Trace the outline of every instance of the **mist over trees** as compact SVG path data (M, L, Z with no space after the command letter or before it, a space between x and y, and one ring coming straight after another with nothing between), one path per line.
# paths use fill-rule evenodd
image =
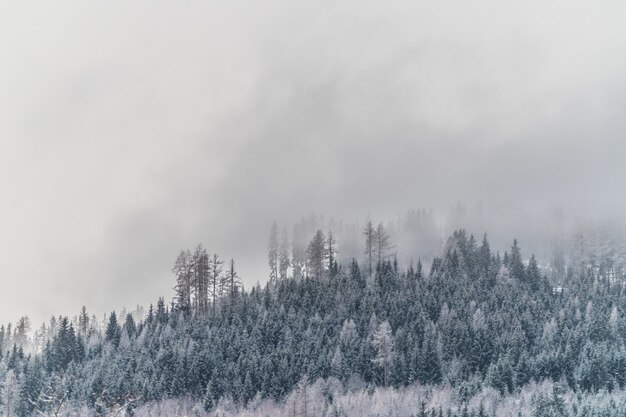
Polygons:
M513 235L523 242L527 252L535 255L536 261L554 283L559 283L570 273L579 274L589 267L596 268L601 273L618 277L623 273L626 266L626 225L617 220L606 219L602 220L582 218L567 214L561 210L516 213L505 215L497 211L488 211L480 205L471 208L459 203L444 211L421 209L407 211L393 219L374 221L368 218L364 221L349 221L333 219L314 214L301 218L292 225L282 225L281 249L285 278L288 267L295 278L306 274L307 248L317 231L331 232L335 241L335 258L338 263L346 264L356 259L369 277L374 272L376 263L394 256L401 265L415 264L419 261L429 267L433 259L443 251L448 237L456 231L462 228L476 236L489 235L490 244L495 251L503 253L509 249Z
M503 253L493 249L486 234L477 239L463 228L453 232L439 248L439 256L416 253L406 261L402 241L419 245L436 244L437 225L429 212L419 211L408 214L402 224L434 234L409 240L409 232L394 224L369 221L363 225L338 223L334 229L314 216L297 221L290 236L287 227L273 224L268 237L268 283L244 289L233 258L227 261L199 245L192 250L183 250L173 259L171 303L162 298L145 310L114 312L98 319L84 307L75 317L55 317L30 334L30 321L24 316L15 326L0 326L0 408L6 416L64 415L156 415L187 415L366 416L370 415L413 416L553 416L623 415L626 410L623 394L626 389L626 297L618 236L602 229L592 240L585 237L573 239L578 252L563 249L557 263L524 252L522 244L515 239Z

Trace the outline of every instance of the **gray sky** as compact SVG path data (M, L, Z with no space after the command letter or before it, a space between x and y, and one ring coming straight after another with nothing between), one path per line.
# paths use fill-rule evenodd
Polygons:
M626 141L626 51L625 2L615 1L337 1L247 0L174 2L155 0L97 2L78 0L49 2L9 1L0 4L0 294L0 321L5 322L27 313L37 322L53 313L75 313L84 303L94 312L152 302L160 295L171 296L172 278L169 271L178 250L201 242L224 257L235 257L248 284L264 280L267 231L273 218L284 223L313 211L339 217L393 216L409 208L441 208L462 200L500 207L559 207L593 213L618 213L625 207Z

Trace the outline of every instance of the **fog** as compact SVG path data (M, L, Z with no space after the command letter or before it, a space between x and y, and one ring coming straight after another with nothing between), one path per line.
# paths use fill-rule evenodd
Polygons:
M626 199L622 185L625 175L626 33L623 2L543 1L286 1L92 1L6 2L0 5L0 293L0 321L6 322L28 313L37 323L53 314L75 314L83 304L96 313L172 297L173 280L170 270L178 250L201 243L224 258L234 257L247 286L267 280L266 250L269 227L274 220L286 226L311 213L352 221L390 221L410 209L433 209L443 217L456 203L483 207L489 233L511 239L552 230L556 218L621 221Z

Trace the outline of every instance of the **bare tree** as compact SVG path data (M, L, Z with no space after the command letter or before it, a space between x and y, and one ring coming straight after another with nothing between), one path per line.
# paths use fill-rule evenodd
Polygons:
M388 251L393 248L391 243L391 239L388 233L381 222L377 227L374 232L374 245L375 251L377 258L377 263L380 264L384 259L388 257Z
M223 262L217 254L213 254L210 263L209 286L209 291L211 295L212 299L212 305L213 315L215 315L216 302L218 297L222 279L222 268Z
M238 274L235 269L235 264L234 259L231 258L228 269L225 276L223 276L223 283L224 293L229 295L230 299L233 300L237 295L242 285L240 278Z

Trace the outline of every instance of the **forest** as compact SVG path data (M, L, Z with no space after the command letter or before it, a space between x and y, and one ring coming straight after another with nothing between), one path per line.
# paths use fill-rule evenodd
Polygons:
M342 240L331 230L307 231L296 225L290 235L273 224L269 237L267 283L244 288L233 259L226 261L201 246L178 253L172 268L172 294L143 310L112 312L99 320L84 307L76 317L54 317L31 334L27 316L0 329L0 409L3 416L161 416L395 416L418 417L539 416L626 416L626 296L623 266L617 257L595 255L576 258L576 250L563 257L557 277L554 262L538 260L533 254L524 254L516 239L504 253L492 249L486 234L478 239L463 229L455 230L442 244L438 255L424 263L417 252L414 261L398 260L401 243L384 225L368 222L358 230L361 252L348 260L342 252ZM605 254L618 252L604 246Z

